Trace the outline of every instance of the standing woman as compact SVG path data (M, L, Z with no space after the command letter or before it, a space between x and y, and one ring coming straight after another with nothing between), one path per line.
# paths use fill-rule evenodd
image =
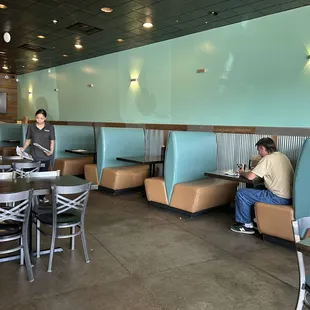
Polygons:
M54 151L55 137L54 126L46 122L47 114L44 109L39 109L35 115L36 119L36 123L28 125L26 136L26 141L24 145L21 149L23 153L31 143L31 155L35 161L41 161L41 167L40 171L48 171L50 163L51 157ZM33 143L37 143L50 151L51 152L44 152L39 148L33 145Z

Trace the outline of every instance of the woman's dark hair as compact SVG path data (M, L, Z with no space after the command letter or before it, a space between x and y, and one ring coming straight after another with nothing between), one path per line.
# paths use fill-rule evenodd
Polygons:
M263 138L259 140L256 144L257 147L260 146L266 147L264 148L266 149L268 153L272 153L277 151L277 149L274 141L270 138Z
M41 109L37 110L38 111L34 114L36 115L40 114L44 115L45 119L47 117L47 113L44 109Z

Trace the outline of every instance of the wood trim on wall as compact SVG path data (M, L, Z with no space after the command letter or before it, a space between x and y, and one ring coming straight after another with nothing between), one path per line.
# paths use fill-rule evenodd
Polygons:
M206 132L225 133L246 134L250 134L271 135L275 137L278 136L310 136L310 128L297 128L275 127L271 127L229 126L206 125L174 124L152 124L130 123L97 122L64 121L50 121L51 124L56 125L68 125L83 126L106 127L131 128L140 128L152 130L177 131L199 131ZM29 120L29 124L35 122L34 120Z

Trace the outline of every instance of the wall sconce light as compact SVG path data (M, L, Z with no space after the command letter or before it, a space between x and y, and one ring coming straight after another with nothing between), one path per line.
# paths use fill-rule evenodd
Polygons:
M138 82L138 78L131 78L131 80L129 81L134 82Z
M56 89L54 89L55 92L59 92L58 91L57 87Z
M207 69L203 69L205 68L201 69L197 69L196 72L197 73L206 73L207 71Z
M310 53L307 57L308 60L310 60Z
M94 87L94 84L88 84L87 86L91 88Z
M28 94L32 94L32 91L28 91Z

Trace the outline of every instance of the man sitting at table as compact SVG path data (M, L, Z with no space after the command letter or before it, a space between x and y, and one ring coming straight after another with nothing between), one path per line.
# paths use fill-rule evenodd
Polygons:
M252 221L251 214L251 210L256 202L279 205L290 205L292 196L292 187L294 175L294 170L287 156L277 151L274 141L270 138L261 138L256 144L257 150L262 158L253 170L246 172L242 169L239 170L240 176L252 180L258 177L263 178L266 189L255 189L243 188L238 190L236 194L235 206L236 212L235 218L237 223L231 226L231 230L234 232L246 234L254 234L255 232Z

